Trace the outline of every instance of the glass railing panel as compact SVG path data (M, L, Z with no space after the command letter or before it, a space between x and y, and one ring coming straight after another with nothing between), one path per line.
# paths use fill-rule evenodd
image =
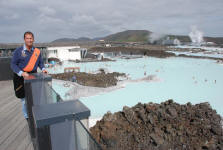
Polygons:
M83 124L82 123L81 121L77 120L75 121L76 131L75 129L76 136L77 150L102 150L100 146L94 139Z
M51 125L50 126L50 132L51 144L52 150L76 150L77 145L76 147L75 133L74 131L75 127L74 122L75 124L75 120L66 120L68 121L58 123Z
M55 103L63 101L59 94L55 92L56 91L52 88L51 83L51 81L47 82L48 81L37 81L39 82L35 82L31 83L33 93L34 103L36 103L38 105L48 104Z
M53 103L62 102L63 100L59 94L52 88L52 83L50 82L45 85L47 92L48 90L46 97L47 95L47 102L49 103Z

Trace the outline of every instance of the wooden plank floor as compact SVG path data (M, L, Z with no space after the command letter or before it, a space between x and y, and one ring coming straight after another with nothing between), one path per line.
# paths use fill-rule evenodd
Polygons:
M22 109L22 105L19 99L15 97L13 89L13 84L12 80L7 80L9 81L0 81L0 150L33 150L33 147L29 133L28 125L26 121L23 116Z

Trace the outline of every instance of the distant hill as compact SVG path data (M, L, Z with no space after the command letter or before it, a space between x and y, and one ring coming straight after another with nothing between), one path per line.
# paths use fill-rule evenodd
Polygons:
M127 31L120 32L103 37L93 38L93 39L86 37L82 37L77 39L71 38L63 38L52 41L52 43L65 43L65 42L69 43L80 42L97 41L101 39L102 39L109 42L151 42L151 39L155 39L152 41L157 41L165 39L168 37L170 39L177 39L181 41L179 42L191 42L189 36L181 35L160 35L147 30L125 30ZM204 40L209 42L213 42L217 44L223 44L223 37L204 37Z
M123 42L146 42L157 41L165 39L168 37L170 38L168 39L174 39L176 38L183 42L189 42L191 41L189 37L190 36L173 35L157 34L147 30L126 30L128 31L119 32L105 37L104 40L106 41Z
M61 39L57 39L51 42L52 43L66 42L72 42L76 39L70 38L59 38Z
M106 41L123 42L150 42L150 39L153 38L155 33L152 32L147 30L128 30L126 31L120 32L107 36L103 38ZM155 40L162 40L167 38L168 37L170 39L177 39L181 41L179 42L191 42L191 40L189 36L185 35L166 35L162 34L164 35L160 35L160 37ZM204 41L209 42L213 42L217 44L223 44L223 37L204 37Z
M121 32L120 32L113 34L110 35L105 37L98 37L91 39L87 37L82 37L77 39L73 38L63 38L57 39L51 42L54 43L58 43L63 42L61 43L68 42L79 42L92 41L96 41L102 39L106 41L121 42L144 42L148 41L148 35L152 33L152 32L145 30L129 30Z
M105 37L104 40L107 41L122 42L143 42L148 41L148 37L152 32L145 30L126 30L128 31L119 32Z
M213 42L217 44L223 44L223 37L204 37L204 40L209 42Z
M51 42L52 43L63 43L68 42L66 43L78 42L82 42L91 41L93 40L87 37L81 37L76 39L74 38L63 38L57 39Z
M77 41L81 41L79 42L85 41L89 41L93 40L87 37L81 37L77 39L74 40Z

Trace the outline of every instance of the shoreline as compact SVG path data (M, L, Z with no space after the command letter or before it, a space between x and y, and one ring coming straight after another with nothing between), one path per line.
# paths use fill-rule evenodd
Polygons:
M117 85L117 82L120 81L119 78L123 78L123 79L127 78L127 77L125 73L114 72L110 73L111 72L107 72L102 68L101 68L95 73L77 72L67 72L55 74L51 74L52 78L57 79L58 79L66 81L72 81L84 86L99 87L100 87L104 88L113 86Z
M65 97L68 97L71 99L78 99L82 97L88 97L95 96L100 94L107 93L117 90L122 89L120 88L125 88L126 84L132 83L149 82L159 82L163 80L159 79L156 75L149 75L147 76L142 78L131 80L133 79L128 79L120 81L117 82L117 85L103 88L104 87L97 87L87 86L81 85L75 82L67 81L63 80L53 79L52 83L53 82L58 85L62 86L66 85L69 89L65 94ZM66 99L68 98L64 98Z
M209 56L200 56L181 54L178 55L173 52L190 52L191 54L201 52L207 52L209 53L210 51L200 48L184 48L168 47L157 49L135 48L137 47L112 47L108 48L98 47L94 47L89 50L90 53L95 52L101 53L102 52L106 53L111 52L118 56L120 52L125 55L127 54L127 55L131 56L131 55L146 56L159 58L178 57L192 58L199 59L206 59L215 60L219 60L223 61L223 54L221 58ZM129 59L134 59L130 57Z

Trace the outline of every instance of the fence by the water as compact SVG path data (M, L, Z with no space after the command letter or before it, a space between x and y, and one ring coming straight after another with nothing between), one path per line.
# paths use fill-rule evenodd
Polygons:
M35 150L84 150L101 150L100 146L94 139L88 131L88 119L90 115L90 110L83 104L77 99L65 101L52 89L51 84L52 79L49 75L38 73L30 74L28 78L25 78L25 88L27 108L29 118L29 122L30 134L32 139L33 145Z

